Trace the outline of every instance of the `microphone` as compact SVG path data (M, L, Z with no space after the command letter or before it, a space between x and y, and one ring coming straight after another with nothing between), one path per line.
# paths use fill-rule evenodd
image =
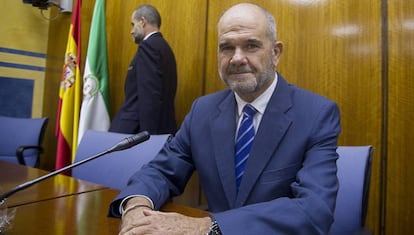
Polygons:
M10 196L37 183L49 178L58 174L66 171L75 167L112 152L124 150L130 148L143 142L149 139L150 135L146 130L137 134L123 139L119 142L110 148L104 151L85 159L67 166L55 171L53 171L47 174L30 181L24 183L19 185L11 190L5 193L0 196L0 203L1 203Z
M113 152L118 151L124 150L132 147L145 141L149 139L150 137L149 133L146 130L135 135L128 137L125 138L118 143L114 145L114 146L107 150L109 152L105 153L105 154Z

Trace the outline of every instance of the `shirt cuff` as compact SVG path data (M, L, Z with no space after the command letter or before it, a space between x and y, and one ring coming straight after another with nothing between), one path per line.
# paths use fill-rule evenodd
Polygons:
M126 204L127 200L128 200L134 197L142 197L146 199L150 202L152 209L154 209L154 205L152 200L147 196L143 195L131 195L129 196L124 198L121 202L119 207L119 211L121 215L123 214L124 210L124 205Z

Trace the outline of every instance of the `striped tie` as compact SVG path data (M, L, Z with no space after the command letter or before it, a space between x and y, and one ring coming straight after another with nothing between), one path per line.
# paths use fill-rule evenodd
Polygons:
M256 112L255 108L248 104L243 109L243 115L238 132L236 141L235 150L236 155L235 158L236 185L238 191L240 184L244 172L246 164L254 138L255 132L253 122L253 118Z

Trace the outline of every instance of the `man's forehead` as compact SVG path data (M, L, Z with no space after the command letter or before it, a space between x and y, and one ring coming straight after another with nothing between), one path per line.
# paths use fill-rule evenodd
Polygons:
M222 25L222 27L219 27L219 34L223 34L231 32L240 33L253 31L259 27L259 24L256 22L243 22L239 21L239 22L234 21L228 24Z
M239 18L241 19L236 19L232 21L228 22L228 24L222 24L218 29L218 36L221 37L251 37L253 36L262 37L266 30L263 22L255 21L253 20L249 21L245 19Z

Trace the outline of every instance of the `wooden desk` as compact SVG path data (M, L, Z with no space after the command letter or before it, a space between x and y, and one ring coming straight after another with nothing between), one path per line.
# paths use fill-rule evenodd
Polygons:
M56 175L30 187L12 195L7 200L8 207L12 207L35 202L47 200L59 197L104 189L107 187L63 175ZM2 192L6 192L27 181L32 180L48 173L47 171L7 162L3 161L0 161L0 188Z
M95 184L62 175L58 175L40 182L24 190L10 196L7 200L8 208L16 208L16 213L12 228L6 231L6 235L18 235L22 234L41 235L70 234L70 235L85 234L113 235L118 233L119 229L120 219L107 217L110 202L115 198L119 191ZM39 177L47 173L46 171L5 162L0 161L0 185L4 191L9 190L22 183ZM197 217L208 216L207 212L192 208L171 203L168 203L160 210L168 212L177 212L185 215Z
M113 235L118 234L120 219L112 218L107 217L108 206L112 199L117 195L118 191L111 189L105 189L75 195L71 195L44 201L41 201L16 207L16 213L15 218L12 222L12 228L6 231L6 235L19 235L23 234L40 235L47 235L66 234L70 235L85 234Z
M69 235L85 234L114 235L118 233L119 229L120 219L107 217L108 208L110 203L119 192L111 189L100 190L57 198L50 200L42 201L16 207L16 215L13 222L13 226L10 230L6 231L6 235L19 235L23 234L40 235L71 234ZM208 215L206 212L172 203L168 203L163 207L162 211L176 212L190 216L199 217Z

